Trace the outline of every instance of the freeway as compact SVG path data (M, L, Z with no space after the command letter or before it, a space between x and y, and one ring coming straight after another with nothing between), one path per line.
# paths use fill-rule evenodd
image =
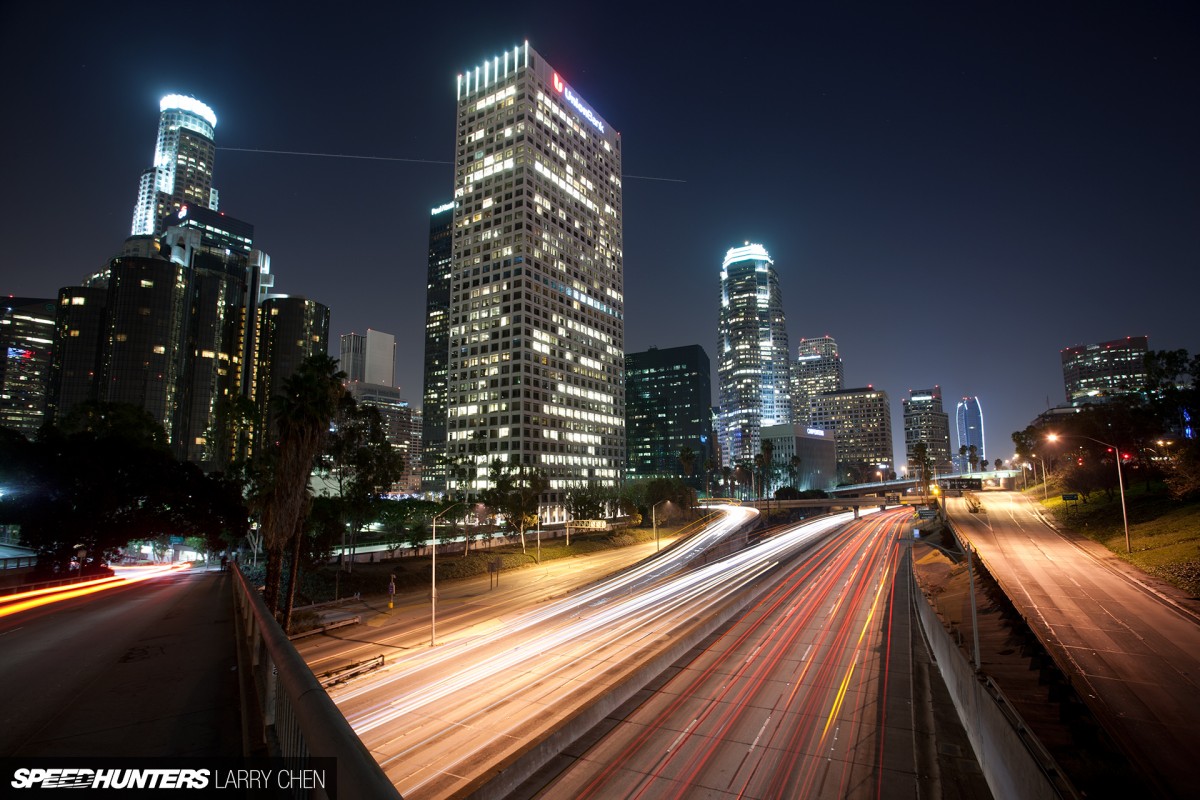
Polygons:
M908 509L855 521L796 562L726 631L627 715L537 796L542 797L605 798L760 797L914 797L924 792L918 778L907 678L889 674L888 654L907 649L893 641L894 577L902 561L897 539L912 515ZM888 719L889 708L897 717L903 708L903 719Z
M694 538L656 557L563 599L524 612L499 617L488 630L452 638L446 645L401 654L381 671L329 692L403 795L411 800L459 795L478 787L500 769L563 724L573 713L612 692L653 654L665 651L684 631L739 600L744 590L759 581L778 564L850 520L850 514L810 522L718 562L679 571L706 543ZM727 506L724 523L710 527L704 536L715 542L754 517L754 510Z
M1165 797L1193 796L1200 773L1200 620L1193 612L1150 590L1133 571L1096 551L1096 546L1058 533L1043 520L1035 503L1015 492L982 493L983 513L969 514L964 499L949 499L947 507L954 529L974 545L981 559L1097 717L1158 793Z

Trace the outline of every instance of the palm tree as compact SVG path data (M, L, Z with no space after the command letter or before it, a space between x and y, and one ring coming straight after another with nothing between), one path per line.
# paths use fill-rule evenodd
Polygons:
M774 443L769 440L764 440L761 445L761 451L763 458L762 489L763 495L769 499L774 467L773 461Z
M680 451L678 457L685 477L690 477L692 473L697 456L690 446L685 445Z
M800 468L802 464L802 459L797 455L792 455L789 459L788 468L792 483L793 488L799 491L799 480Z
M280 610L280 582L285 546L293 544L287 595L282 604L282 627L288 629L294 597L303 522L308 509L309 478L344 390L342 384L345 374L337 370L337 361L326 355L320 354L308 357L284 383L282 393L271 399L278 435L273 450L268 484L264 486L260 503L264 541L268 555L264 598L272 612Z

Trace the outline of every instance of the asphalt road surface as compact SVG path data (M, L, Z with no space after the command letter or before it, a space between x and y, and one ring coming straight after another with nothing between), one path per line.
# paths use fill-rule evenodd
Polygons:
M981 494L984 512L970 515L963 499L949 499L948 507L953 527L976 547L981 559L1075 685L1079 694L1161 797L1196 797L1200 786L1200 621L1190 610L1158 594L1138 580L1137 572L1112 563L1090 543L1080 543L1056 532L1038 515L1038 506L1016 492L989 492Z

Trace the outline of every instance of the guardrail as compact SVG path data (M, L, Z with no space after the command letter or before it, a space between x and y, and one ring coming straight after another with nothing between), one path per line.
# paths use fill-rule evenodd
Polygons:
M267 755L287 758L332 757L337 759L337 796L344 798L389 798L401 800L400 795L268 611L262 597L248 585L239 568L233 564L233 587L238 656L242 695L244 746L247 755L265 750ZM324 800L329 796L322 788L314 788L305 797Z

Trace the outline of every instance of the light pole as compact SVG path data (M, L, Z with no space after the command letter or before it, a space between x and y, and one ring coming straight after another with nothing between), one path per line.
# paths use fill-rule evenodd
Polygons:
M436 630L436 553L437 539L436 534L437 520L464 503L457 502L434 516L432 522L433 534L431 550L431 637L430 644L431 648L435 646Z
M977 610L972 560L972 549L964 538L960 543L962 551L953 551L936 544L928 540L922 539L924 543L949 554L961 554L965 553L967 561L969 580L969 589L971 597L971 606L975 670L979 671L981 667L980 645L979 640Z
M1131 545L1123 480L1120 449L1114 445L1088 436L1077 434L1063 434L1062 437L1086 439L1111 449L1115 456L1117 471L1125 538L1127 549L1127 553L1131 553ZM1048 434L1047 441L1056 442L1061 436L1057 434Z
M652 506L652 522L656 544L656 552L660 550L660 544L657 526L656 515L656 511L657 507L670 502L670 500L664 500Z
M1043 479L1042 483L1043 487L1043 500L1048 500L1047 481L1046 476L1045 461L1044 457L1031 453L1031 458L1037 458L1041 466ZM1036 468L1035 470L1035 479L1036 477Z

